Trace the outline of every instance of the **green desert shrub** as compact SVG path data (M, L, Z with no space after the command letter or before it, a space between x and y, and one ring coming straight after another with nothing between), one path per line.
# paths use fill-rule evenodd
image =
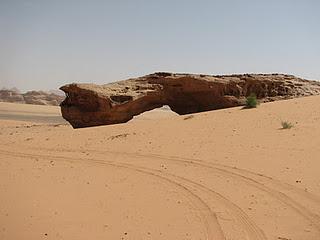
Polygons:
M246 98L246 106L244 107L249 108L256 108L258 104L258 100L257 99L256 94L252 93Z
M282 121L281 123L282 127L282 129L289 129L293 127L294 125L290 122L286 121Z

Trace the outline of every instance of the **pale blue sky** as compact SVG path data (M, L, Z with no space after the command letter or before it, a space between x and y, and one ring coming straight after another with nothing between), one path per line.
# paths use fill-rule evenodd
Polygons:
M294 74L301 77L320 80L320 0L314 0L197 0L130 0L100 0L47 0L0 0L0 87L17 87L23 90L36 89L53 89L70 82L84 82L105 83L142 75L157 71L164 71L218 74L256 72L278 72Z

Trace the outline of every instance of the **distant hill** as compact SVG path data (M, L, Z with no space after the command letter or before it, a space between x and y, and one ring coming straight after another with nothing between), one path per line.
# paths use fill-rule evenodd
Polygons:
M62 96L64 97L65 95L63 91L59 90L50 90L45 92L50 93L52 93L57 95Z
M46 105L58 106L64 99L64 95L62 92L55 90L47 91L49 92L43 91L29 91L25 93L21 93L17 88L6 89L4 88L0 90L0 102L25 103L24 104Z

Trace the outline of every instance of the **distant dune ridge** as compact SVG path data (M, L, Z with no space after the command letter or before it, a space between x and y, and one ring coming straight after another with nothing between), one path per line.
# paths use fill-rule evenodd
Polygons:
M222 75L186 74L159 72L140 77L103 85L87 84L69 84L60 88L66 93L66 98L61 104L62 115L75 128L114 124L127 122L135 116L147 111L167 105L175 112L181 115L244 105L247 96L254 93L261 102L266 102L303 96L317 95L320 94L320 82L307 80L296 77L292 75L282 74L244 74Z
M58 94L58 91L54 90L46 92L47 91L29 91L25 93L21 93L17 88L14 88L10 89L1 89L0 92L0 100L1 102L22 103L28 104L43 105L48 105L57 106L63 101L64 97L62 94Z

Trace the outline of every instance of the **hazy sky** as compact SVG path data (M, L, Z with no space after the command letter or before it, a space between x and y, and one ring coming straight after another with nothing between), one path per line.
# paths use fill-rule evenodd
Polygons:
M70 82L85 82L104 83L159 71L189 72L213 74L258 72L278 72L295 74L301 77L320 80L320 0L203 0L100 0L37 0L0 0L0 87L17 87L23 90L36 89L53 89Z

